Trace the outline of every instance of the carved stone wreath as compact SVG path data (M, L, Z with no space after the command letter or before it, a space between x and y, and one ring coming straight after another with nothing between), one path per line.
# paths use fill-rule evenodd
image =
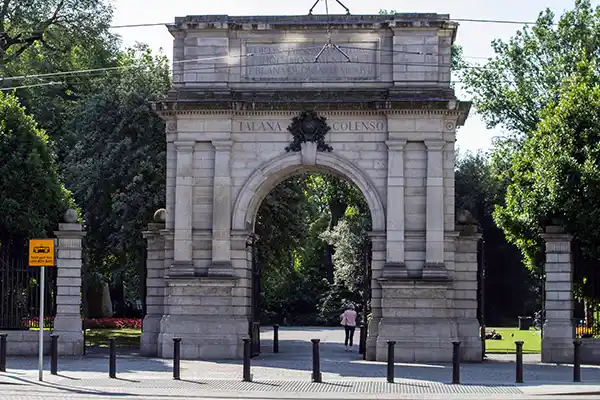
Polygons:
M317 151L325 151L329 152L333 150L333 148L324 142L325 136L331 129L326 122L326 118L318 115L313 111L304 111L298 116L293 118L288 130L294 137L293 142L284 149L288 152L292 151L296 152L301 151L301 144L307 142L313 142L317 143Z

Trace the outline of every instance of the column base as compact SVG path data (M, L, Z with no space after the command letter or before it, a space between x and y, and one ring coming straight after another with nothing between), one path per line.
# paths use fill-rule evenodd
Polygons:
M452 319L446 318L393 318L385 317L380 321L379 334L376 344L376 360L382 362L387 361L388 340L396 341L395 350L395 362L414 362L418 363L437 362L452 362L452 342L456 340L456 323Z
M401 280L420 279L422 276L422 270L411 270L407 268L405 263L393 263L385 263L383 269L382 278L387 279Z
M163 316L161 323L161 332L158 336L158 356L167 359L173 357L173 338L181 338L181 358L191 360L216 360L243 359L243 343L242 339L248 337L248 319L244 317L226 316Z
M436 280L440 279L443 280L448 279L448 272L444 263L440 262L434 263L425 263L423 270L422 277L424 279L432 279Z
M208 269L208 276L220 276L229 277L234 276L234 272L233 265L231 261L213 261Z
M56 330L53 330L53 334L59 335L58 342L58 356L82 356L84 343L83 334L81 330L77 332L68 332Z
M141 355L149 357L154 357L158 355L158 337L160 333L160 324L162 315L147 315L143 320L143 331L141 337L140 347L140 351Z
M175 261L169 268L166 272L165 277L175 277L173 278L182 277L195 277L195 265L191 262L187 262Z
M573 340L561 338L556 339L543 337L541 347L541 359L542 363L573 363L574 357L574 349Z

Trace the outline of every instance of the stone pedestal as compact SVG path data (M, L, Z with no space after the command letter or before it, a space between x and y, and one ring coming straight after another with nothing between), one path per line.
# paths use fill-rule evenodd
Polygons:
M478 301L477 297L478 282L477 278L478 270L478 243L482 236L474 220L467 218L456 224L459 235L455 240L455 253L453 281L454 291L454 299L453 303L456 322L458 339L461 343L461 360L466 361L482 361L482 344L480 332L480 324L477 318Z
M571 235L565 233L564 228L557 226L548 226L543 237L546 243L546 256L545 271L546 275L545 288L545 308L546 318L543 331L542 344L542 362L549 363L569 363L573 361L573 344L574 332L572 319L573 313L572 276Z
M85 234L80 223L59 223L59 230L54 232L57 239L57 259L56 263L57 273L57 284L56 315L54 321L53 333L60 335L58 352L60 356L80 356L83 352L83 341L81 311L81 296L82 240Z
M163 222L150 223L144 236L147 241L147 252L146 293L146 314L143 321L143 329L141 339L141 354L145 356L158 356L158 336L160 332L160 322L164 312L164 305L165 285L164 281L165 265L165 246L164 239L161 233L165 226Z

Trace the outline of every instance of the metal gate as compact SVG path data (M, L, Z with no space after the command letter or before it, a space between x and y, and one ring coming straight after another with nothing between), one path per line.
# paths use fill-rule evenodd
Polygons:
M485 359L486 349L485 328L486 330L485 313L485 279L486 275L485 260L485 241L483 238L477 242L477 263L478 267L477 280L477 315L480 326L480 334L482 345L482 352L481 357L482 361Z
M28 330L34 328L39 328L40 276L41 268L28 266L28 255L27 240L15 239L8 237L0 237L0 329L9 330ZM52 329L56 306L56 268L45 268L46 277L45 296L45 307L44 326Z
M247 245L251 250L252 276L252 290L251 313L249 328L249 335L251 339L251 349L253 357L259 355L261 351L260 346L260 296L261 290L260 267L256 245L256 236L252 235Z

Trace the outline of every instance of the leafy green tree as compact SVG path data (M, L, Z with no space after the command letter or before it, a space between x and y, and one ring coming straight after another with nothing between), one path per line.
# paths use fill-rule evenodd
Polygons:
M27 114L14 95L0 92L0 194L0 216L0 239L15 238L22 240L37 236L48 237L56 227L64 211L72 205L69 194L60 181L52 148L47 136L37 125L33 118Z
M598 247L600 240L600 214L596 211L600 205L600 152L600 74L593 63L579 62L578 71L565 81L557 96L558 100L545 108L541 114L541 121L537 130L529 135L514 158L513 170L513 181L508 189L505 207L497 209L496 218L509 237L523 252L529 265L537 268L542 262L540 230L548 223L559 223L565 226L568 232L572 233L585 258L592 261L600 259ZM586 269L578 272L579 277L578 288L582 296L600 299L600 283L597 262L579 264Z
M140 45L119 56L120 74L106 76L100 90L86 97L76 109L70 126L72 135L78 139L68 158L66 176L77 202L81 205L88 233L85 240L88 272L98 272L112 281L114 293L124 293L122 286L126 275L134 272L134 277L129 279L129 284L137 286L144 264L145 243L142 234L156 209L164 206L166 149L164 134L164 121L151 109L151 103L164 97L171 85L167 58L163 56L154 56L147 46ZM121 307L125 300L113 298Z
M0 71L4 78L0 83L0 87L21 87L16 93L22 103L54 142L60 169L65 157L73 143L66 143L66 127L79 100L87 94L92 93L98 89L97 80L109 73L115 73L119 70L58 74L63 72L96 69L116 66L119 43L118 38L108 31L113 12L111 3L101 0L5 0L0 6Z

